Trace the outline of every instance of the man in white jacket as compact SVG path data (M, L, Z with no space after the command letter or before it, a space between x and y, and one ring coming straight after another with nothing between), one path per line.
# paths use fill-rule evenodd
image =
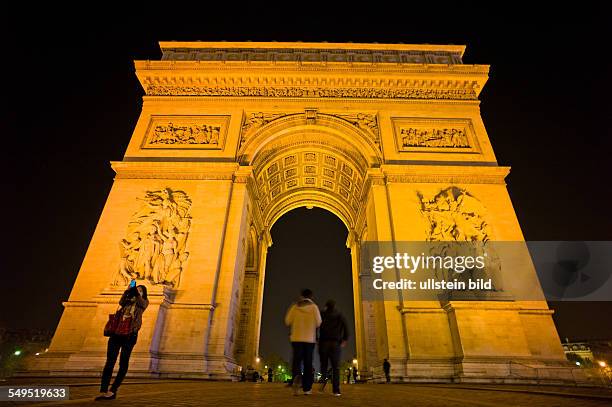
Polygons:
M308 289L304 289L301 293L299 300L290 307L285 318L285 324L291 327L290 339L293 351L292 370L294 392L297 396L298 387L300 384L300 377L304 394L308 395L312 393L313 375L313 354L316 341L316 330L320 326L322 321L319 309L312 300L313 292ZM303 376L301 372L301 366L303 362Z

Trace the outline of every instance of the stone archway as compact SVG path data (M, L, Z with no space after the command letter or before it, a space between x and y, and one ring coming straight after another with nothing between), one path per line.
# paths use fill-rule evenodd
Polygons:
M463 65L464 45L161 42L163 56L161 61L136 61L136 73L146 93L142 111L122 161L111 163L117 175L48 352L33 361L29 369L37 374L98 375L104 363L106 340L100 332L131 277L149 286L150 301L132 358L131 376L236 378L239 364L257 355L263 280L271 225L285 212L300 206L319 206L336 214L350 230L347 245L351 250L357 348L360 369L368 378L381 374L381 359L389 358L395 381L491 381L541 380L540 371L552 380L576 380L565 366L563 350L543 295L531 301L508 300L491 302L386 300L375 302L359 298L362 272L359 267L360 248L365 241L424 241L432 238L432 220L451 208L438 205L436 198L455 199L454 190L478 203L476 217L486 223L497 241L523 241L523 236L504 182L510 168L498 165L480 113L478 96L488 78L488 65ZM531 263L519 268L526 284L540 287Z
M251 167L255 190L251 203L258 206L262 214L263 234L269 236L273 224L287 212L299 207L319 207L336 215L345 225L349 233L347 244L352 253L352 264L355 319L357 345L361 343L364 335L361 330L363 326L359 283L358 242L353 236L361 235L366 226L365 217L359 216L367 194L365 182L369 170L380 165L380 152L375 134L378 128L365 130L345 119L332 115L307 111L303 114L289 115L254 113L253 116L270 117L268 121L255 130L251 130L247 139L241 146L241 164ZM237 360L243 366L253 363L257 355L263 296L264 271L262 268L260 284L243 283L243 307L240 313L240 327L248 330L246 344L237 347L237 354L244 355ZM358 346L357 350L360 366L367 367L364 346ZM251 285L258 288L252 295Z

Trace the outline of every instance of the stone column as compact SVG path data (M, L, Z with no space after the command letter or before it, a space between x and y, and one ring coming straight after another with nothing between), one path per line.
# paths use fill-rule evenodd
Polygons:
M234 357L234 348L237 332L240 303L240 292L246 255L246 251L242 244L247 232L247 203L249 199L246 183L251 169L244 169L236 172L233 182L228 205L221 250L219 257L219 267L216 274L211 300L214 307L211 314L209 325L210 329L205 346L208 374L212 377L222 379L231 379L238 374L238 365Z

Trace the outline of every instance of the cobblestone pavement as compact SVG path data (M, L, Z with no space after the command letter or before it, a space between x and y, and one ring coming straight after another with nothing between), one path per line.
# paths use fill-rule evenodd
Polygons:
M400 406L442 406L446 407L461 406L527 406L531 407L546 406L612 406L612 390L599 388L554 387L548 386L427 385L405 384L371 384L343 385L341 397L333 397L327 388L327 393L318 393L316 385L312 395L293 396L291 389L281 384L214 382L209 381L127 380L119 390L117 399L113 401L93 403L93 398L98 395L98 384L96 380L79 379L29 380L12 380L1 385L24 385L28 383L70 385L70 401L33 403L19 402L0 402L0 406L11 405L27 405L50 406L61 405L78 406L106 404L117 406L225 406L260 406L264 407L289 406L375 406L383 407Z

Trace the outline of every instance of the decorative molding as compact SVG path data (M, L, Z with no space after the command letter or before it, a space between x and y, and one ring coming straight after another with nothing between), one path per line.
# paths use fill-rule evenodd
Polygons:
M163 48L162 60L183 61L265 62L284 63L292 62L305 63L350 63L373 64L462 64L462 56L464 48L452 48L448 46L432 46L428 48L416 45L409 49L400 49L394 44L387 45L384 49L376 48L369 44L357 49L348 49L347 44L343 44L343 48L330 48L322 44L315 48L301 49L301 44L296 44L291 48L280 48L275 44L270 44L264 48L259 47L254 48L252 44L244 44L244 47L208 47L201 45L196 48L189 46L185 47L178 44L164 43L170 47Z
M147 85L146 90L147 95L169 96L176 95L216 96L235 97L280 97L303 98L352 98L375 99L428 99L477 100L477 91L473 88L464 89L414 88L380 88L346 87L333 88L329 87L300 87L296 86L280 87L252 86L243 86L219 87L194 85L190 86L170 85Z
M240 166L236 163L185 162L165 162L143 161L122 161L118 162L111 162L111 166L116 173L116 179L167 179L210 180L232 180L235 172Z
M468 165L464 166L450 165L439 166L431 165L387 165L382 166L388 183L435 183L458 184L500 184L505 185L505 178L509 173L511 167L493 166L480 166Z
M143 149L201 149L214 150L223 149L225 142L226 135L229 125L230 116L216 116L212 115L194 116L168 115L170 116L152 116L141 147Z
M497 176L479 176L447 175L410 175L406 174L402 175L399 174L387 175L387 181L390 183L434 183L457 184L505 184L504 179Z

